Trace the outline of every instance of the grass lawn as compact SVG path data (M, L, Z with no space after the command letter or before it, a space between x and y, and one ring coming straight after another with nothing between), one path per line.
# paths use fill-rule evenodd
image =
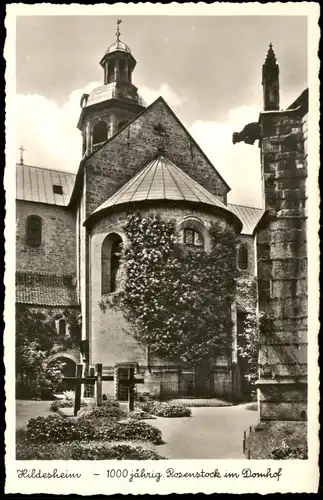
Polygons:
M270 459L272 458L270 454L273 449L281 446L283 441L290 447L296 447L300 445L305 445L307 442L307 422L288 421L286 422L273 422L269 424L270 426L268 430L263 430L256 432L255 431L248 435L246 441L246 456L248 453L248 449L250 452L250 459Z
M16 429L25 428L27 424L29 419L41 416L47 416L52 413L51 408L50 410L51 401L46 401L24 400L16 400Z

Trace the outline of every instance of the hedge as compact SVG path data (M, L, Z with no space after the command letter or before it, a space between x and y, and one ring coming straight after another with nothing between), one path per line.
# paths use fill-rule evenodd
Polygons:
M91 418L65 418L58 415L48 415L50 416L30 419L27 425L26 436L29 443L54 443L74 441L108 441L139 440L150 441L155 444L162 444L162 435L160 430L144 422L132 420L127 422L118 422L114 420L107 420L95 417Z
M111 459L124 460L159 460L164 458L154 451L140 446L133 446L126 444L117 444L111 445L108 443L102 443L95 441L91 441L83 442L64 443L56 444L51 443L47 444L29 443L24 442L17 445L16 456L16 460L107 460Z
M144 403L139 403L139 407L140 407L142 411L149 413L156 416L169 418L190 417L191 415L191 409L187 407L180 404L172 404L164 402L148 401Z

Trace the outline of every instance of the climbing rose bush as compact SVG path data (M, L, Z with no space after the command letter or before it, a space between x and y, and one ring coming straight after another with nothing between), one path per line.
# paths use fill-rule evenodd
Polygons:
M238 349L239 355L247 361L248 370L246 374L253 384L259 377L259 364L258 360L261 343L264 343L274 335L273 322L273 318L262 311L257 311L256 307L257 299L257 282L256 278L239 278L237 281L237 292L243 300L245 307L245 315L243 332L238 335Z
M162 358L190 365L199 365L212 364L217 356L231 346L232 340L231 305L234 298L237 272L236 265L236 247L237 239L234 231L220 224L215 224L210 228L211 240L211 249L207 252L202 249L189 249L177 242L174 221L166 221L155 215L147 217L137 215L129 215L125 228L128 243L123 250L121 262L126 276L124 288L110 300L107 305L120 308L129 322L133 336L141 343L148 345L152 353Z

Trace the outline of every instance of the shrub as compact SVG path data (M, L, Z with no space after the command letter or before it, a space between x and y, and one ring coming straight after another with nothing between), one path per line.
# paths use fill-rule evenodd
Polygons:
M187 407L180 404L172 404L164 402L163 403L159 402L148 401L145 403L141 403L140 407L143 411L160 417L172 418L179 417L191 417L191 409Z
M306 445L290 446L283 441L281 445L275 448L271 452L271 458L276 460L287 459L299 459L304 460L308 459L308 450Z
M58 415L48 415L50 416L33 418L28 421L26 432L26 436L29 442L57 442L78 440L82 439L87 440L92 439L95 432L93 427L90 423L81 421L73 418L64 418Z
M152 398L149 392L144 392L142 393L138 393L136 396L136 400L139 402L146 402L152 400Z
M141 420L156 419L156 417L144 411L140 411L136 410L134 411L129 413L129 418L132 419L137 420Z
M121 407L119 403L115 400L111 398L104 401L101 406L97 406L93 403L89 405L85 408L81 409L79 413L79 417L88 419L105 417L111 419L119 419L127 415L127 414Z
M89 418L65 418L58 415L48 415L50 416L30 419L27 425L26 433L26 437L29 443L55 443L73 441L88 441L92 440L105 441L112 441L135 440L150 441L155 444L162 444L162 435L160 430L144 422L130 421L132 422L118 422L102 418L93 417L93 419Z
M51 403L50 407L52 411L56 412L61 408L69 408L73 407L73 401L71 400L63 399L61 400L56 400Z
M124 441L133 440L149 441L157 445L162 444L162 434L160 430L144 422L131 420L133 421L119 422L112 422L108 425L97 430L96 439L103 441Z
M52 411L56 412L61 408L70 408L74 407L74 400L66 399L62 399L60 400L56 400L52 402L50 407ZM81 407L87 406L87 402L85 401L81 401Z
M18 443L16 451L16 459L19 460L107 460L111 459L124 460L158 460L165 459L153 450L147 449L140 446L133 446L126 444L121 444L111 445L107 443L102 443L95 441L81 442L53 444Z
M270 460L275 459L307 459L307 425L305 422L287 421L268 422L267 428L259 432L252 432L247 436L246 443L246 451L250 453L250 459Z

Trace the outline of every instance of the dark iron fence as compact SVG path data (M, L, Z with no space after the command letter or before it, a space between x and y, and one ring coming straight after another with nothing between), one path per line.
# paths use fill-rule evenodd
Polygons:
M227 369L214 374L210 374L204 377L197 377L194 372L186 373L179 373L178 380L173 381L165 380L160 381L160 400L179 399L197 399L202 400L204 399L221 398L231 402L233 398L231 371Z

